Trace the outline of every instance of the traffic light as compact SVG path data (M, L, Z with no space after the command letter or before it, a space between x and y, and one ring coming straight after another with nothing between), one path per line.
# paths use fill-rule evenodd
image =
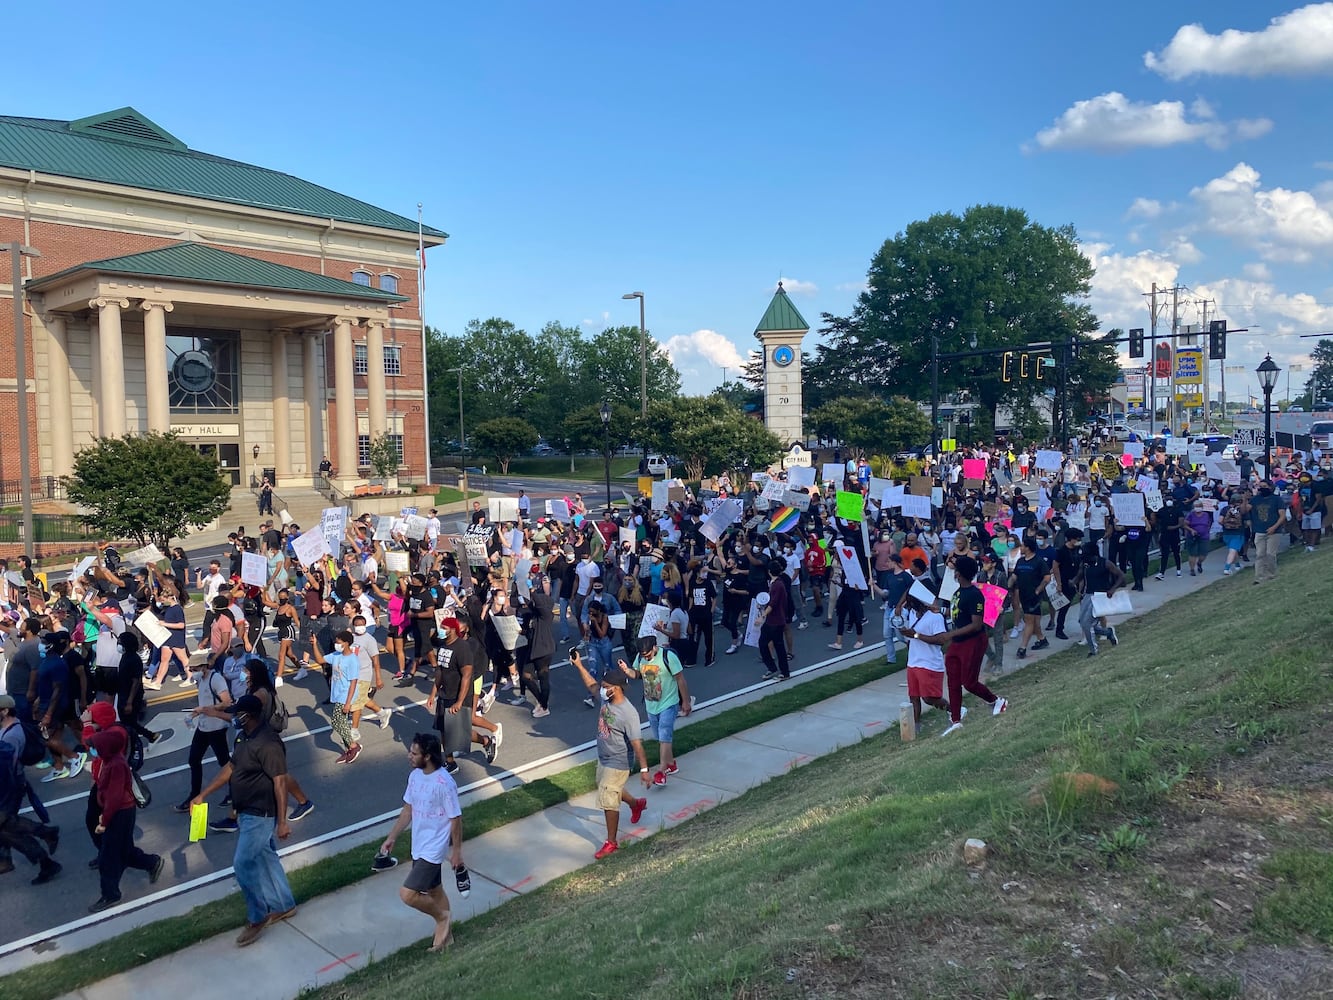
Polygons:
M1144 328L1133 328L1128 331L1129 337L1129 356L1132 358L1143 358L1145 354L1144 343Z
M1209 360L1226 360L1226 345L1227 321L1223 319L1209 322Z
M1002 369L1001 374L1003 382L1007 383L1012 381L1013 375L1012 367L1013 367L1014 352L1006 351L1001 355L1002 365Z

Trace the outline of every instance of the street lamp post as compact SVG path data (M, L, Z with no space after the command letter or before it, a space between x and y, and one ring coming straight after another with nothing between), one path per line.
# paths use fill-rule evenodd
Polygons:
M608 512L612 509L610 482L610 459L609 426L611 415L610 403L604 400L601 406L600 413L604 431L604 445L606 500L606 508Z
M622 298L627 300L638 299L640 310L640 349L641 371L640 389L641 417L647 416L646 365L646 334L645 311L645 296L641 290L623 294Z
M30 561L34 556L34 533L31 488L31 464L27 394L26 336L24 314L24 300L21 257L39 258L42 254L34 248L15 241L6 245L12 259L12 291L17 384L16 404L20 462L20 490L25 554Z
M1272 459L1272 425L1271 398L1280 370L1269 353L1257 368L1256 372L1265 399L1265 476L1270 482L1273 478Z
M460 486L464 494L464 501L468 498L466 469L465 462L465 449L463 392L462 367L448 369L447 372L458 374L459 425Z

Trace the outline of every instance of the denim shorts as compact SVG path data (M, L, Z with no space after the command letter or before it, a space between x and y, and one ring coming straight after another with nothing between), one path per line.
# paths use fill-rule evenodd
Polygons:
M659 743L672 743L674 739L674 729L680 706L679 702L663 707L658 714L649 713L648 718L652 732Z

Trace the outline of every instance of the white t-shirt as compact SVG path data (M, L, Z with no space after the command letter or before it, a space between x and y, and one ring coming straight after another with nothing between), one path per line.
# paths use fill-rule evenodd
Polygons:
M907 663L909 667L917 667L943 673L945 669L944 647L927 643L916 638L909 639ZM940 613L928 610L909 626L913 631L922 635L932 636L941 634L946 631L944 620Z
M577 594L584 597L589 593L593 580L600 577L601 573L598 564L590 559L580 561L575 570L577 578Z
M354 643L360 662L360 671L358 677L360 685L359 690L370 690L374 677L374 664L380 653L380 648L378 642L368 629L366 633L354 636Z
M421 769L413 769L409 777L403 801L412 808L411 847L413 859L439 864L444 862L450 843L451 821L462 814L455 779L442 767L429 774Z
M206 604L211 607L213 601L220 593L223 587L227 582L227 578L219 572L217 573L211 573L203 578L204 595Z

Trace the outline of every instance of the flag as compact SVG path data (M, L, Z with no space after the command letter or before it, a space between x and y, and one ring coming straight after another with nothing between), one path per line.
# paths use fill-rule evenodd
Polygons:
M778 509L771 519L769 527L770 532L781 533L792 530L799 523L800 512L789 506L783 506Z

